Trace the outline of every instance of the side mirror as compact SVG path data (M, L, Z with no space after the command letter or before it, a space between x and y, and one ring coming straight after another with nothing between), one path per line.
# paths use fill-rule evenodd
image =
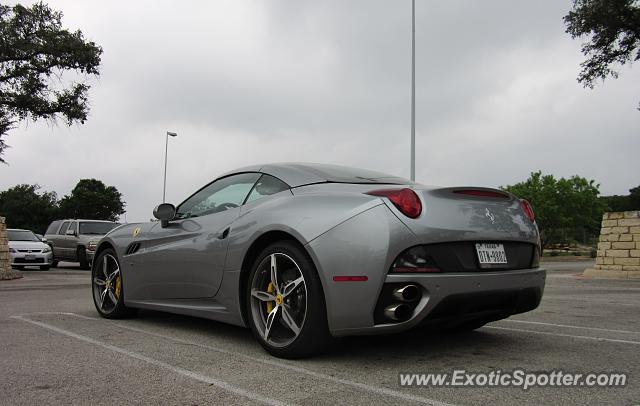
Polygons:
M45 243L47 242L47 238L43 238L45 237L41 238L41 240L44 244Z
M167 227L170 220L174 219L176 214L176 210L175 206L169 203L162 203L153 210L153 214L155 218L161 221L161 227Z
M76 234L74 230L70 229L66 230L66 235L69 236L75 236Z

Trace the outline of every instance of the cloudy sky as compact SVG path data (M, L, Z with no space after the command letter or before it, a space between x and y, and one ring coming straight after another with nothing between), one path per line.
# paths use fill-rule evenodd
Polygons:
M166 130L180 134L170 141L166 200L176 203L224 171L256 163L291 161L321 162L363 167L408 177L410 157L410 28L411 6L410 0L260 1L109 1L49 1L50 6L64 13L63 25L79 30L104 48L100 78L92 79L90 120L84 125L71 126L26 122L7 136L6 165L0 166L0 191L19 183L36 183L63 196L82 178L96 178L116 187L125 195L128 221L146 221L161 198ZM531 171L539 170L559 176L580 175L599 182L602 194L623 194L640 183L640 112L636 110L640 97L640 67L622 68L619 80L609 80L594 90L585 89L575 81L582 59L580 44L565 33L562 18L570 8L571 1L452 1L416 0L416 179L424 184L498 186L523 181Z

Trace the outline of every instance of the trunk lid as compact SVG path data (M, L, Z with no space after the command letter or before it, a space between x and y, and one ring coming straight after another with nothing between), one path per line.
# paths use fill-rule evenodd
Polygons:
M405 225L424 243L452 241L520 241L538 244L538 233L537 226L529 220L521 206L521 201L509 193L496 189L473 187L460 187L436 188L419 185L413 185L413 189L421 199L422 205L422 212L419 217L412 219L404 215L385 198L385 202Z

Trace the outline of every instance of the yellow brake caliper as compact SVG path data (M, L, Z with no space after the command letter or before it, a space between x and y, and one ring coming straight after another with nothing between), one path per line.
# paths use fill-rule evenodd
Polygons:
M267 302L267 313L270 313L273 309L273 302L269 301L271 302ZM268 286L267 291L269 293L273 293L275 289L274 288L273 284L270 282Z
M121 279L119 275L118 276L116 280L115 293L116 298L119 299L121 291Z

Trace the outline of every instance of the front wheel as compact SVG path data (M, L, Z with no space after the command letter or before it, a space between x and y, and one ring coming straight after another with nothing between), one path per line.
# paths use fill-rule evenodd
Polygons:
M302 249L292 242L285 241L273 244L265 249L258 257L253 266L249 276L246 295L250 326L256 338L265 349L274 356L293 359L309 356L322 350L329 342L331 337L328 329L325 302L322 287L314 265Z
M110 249L104 249L97 258L92 269L92 289L94 304L99 314L103 317L111 319L115 319L127 317L133 314L135 310L126 307L124 303L124 293L122 281L122 276L118 259L114 250Z
M44 271L48 271L50 268L51 267L47 265L45 266L40 266L40 270Z

